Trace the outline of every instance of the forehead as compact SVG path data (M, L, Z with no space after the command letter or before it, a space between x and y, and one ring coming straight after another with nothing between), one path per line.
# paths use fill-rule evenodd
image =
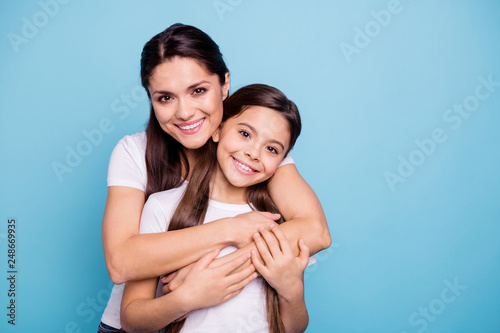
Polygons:
M289 126L287 121L283 115L279 112L269 108L258 106L250 106L238 116L230 118L225 122L229 125L248 124L254 127L257 131L258 135L267 140L278 140L287 145L288 145L290 137Z
M201 65L195 59L188 58L175 57L156 66L153 71L149 80L150 86L168 90L181 89L191 85L199 81L208 81L211 83L218 82L218 75L210 73Z

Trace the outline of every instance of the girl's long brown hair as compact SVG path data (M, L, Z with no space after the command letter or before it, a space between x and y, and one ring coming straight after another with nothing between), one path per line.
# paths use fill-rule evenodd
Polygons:
M150 100L149 85L149 80L155 68L159 65L175 57L189 58L194 60L210 73L218 75L221 86L225 81L225 74L229 72L218 46L206 33L192 26L179 24L175 24L158 34L145 44L141 56L141 81ZM183 166L185 175L189 174L189 165L182 145L163 131L156 117L151 102L150 115L146 130L147 143L145 156L147 173L146 200L153 193L177 187L183 183Z
M191 179L181 200L170 222L168 230L176 230L202 224L208 207L210 190L210 183L217 169L216 149L217 145L210 139L201 150L197 163L192 171ZM250 106L260 106L269 108L278 112L287 120L290 137L288 150L285 155L292 149L301 130L301 119L296 105L279 90L273 87L261 84L254 84L239 89L224 102L224 111L223 122L228 119L239 115ZM255 210L279 213L278 209L270 196L268 188L269 180L267 181L248 187L246 200ZM278 296L276 292L270 285L266 283L266 300L269 329L270 333L284 333L285 329L279 311ZM162 332L175 333L180 332L185 320L168 325ZM283 223L282 217L277 223Z

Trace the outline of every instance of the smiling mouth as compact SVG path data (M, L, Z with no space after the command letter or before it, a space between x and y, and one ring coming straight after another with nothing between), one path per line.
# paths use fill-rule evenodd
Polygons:
M243 163L235 158L231 156L233 163L236 167L237 169L241 171L245 174L254 174L258 172L258 171L254 169Z
M189 123L185 123L177 125L180 129L184 131L188 131L193 129L201 125L205 119L206 118L203 118L194 123L188 124Z

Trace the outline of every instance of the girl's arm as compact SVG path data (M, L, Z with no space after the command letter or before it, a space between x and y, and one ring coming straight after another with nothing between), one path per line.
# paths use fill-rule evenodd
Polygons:
M294 332L304 332L308 324L309 319L304 298L304 286L303 275L309 259L309 249L306 245L303 239L299 239L298 245L300 249L300 253L297 258L293 253L286 237L276 225L271 225L271 233L266 229L259 230L261 234L257 233L254 236L256 247L264 263L263 265L258 258L256 250L252 250L252 261L256 269L269 284L269 285L275 289L278 295L280 315L287 333Z
M102 228L104 253L106 263L111 280L118 285L127 281L156 277L178 269L198 260L201 256L213 250L235 244L240 247L252 241L251 236L260 226L267 225L277 218L276 214L251 212L234 218L228 218L194 227L164 233L146 234L139 235L139 227L141 214L145 201L145 195L143 191L134 188L121 186L109 186L108 193Z
M173 291L159 298L155 298L158 279L154 278L145 280L128 282L125 286L121 308L121 324L123 329L128 332L157 331L187 313L196 309L217 305L235 296L249 283L257 276L253 266L249 266L236 274L228 274L237 267L248 261L250 257L248 253L224 265L214 269L207 266L220 252L216 249L203 256L193 267L180 287Z

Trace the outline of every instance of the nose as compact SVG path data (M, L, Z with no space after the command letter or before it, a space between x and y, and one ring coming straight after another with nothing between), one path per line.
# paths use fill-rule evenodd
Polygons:
M245 151L245 155L249 158L253 160L260 161L260 153L259 148L254 145L250 144L246 147Z
M176 117L181 120L189 120L195 115L196 109L192 106L189 103L189 102L179 97L178 101L176 113Z

